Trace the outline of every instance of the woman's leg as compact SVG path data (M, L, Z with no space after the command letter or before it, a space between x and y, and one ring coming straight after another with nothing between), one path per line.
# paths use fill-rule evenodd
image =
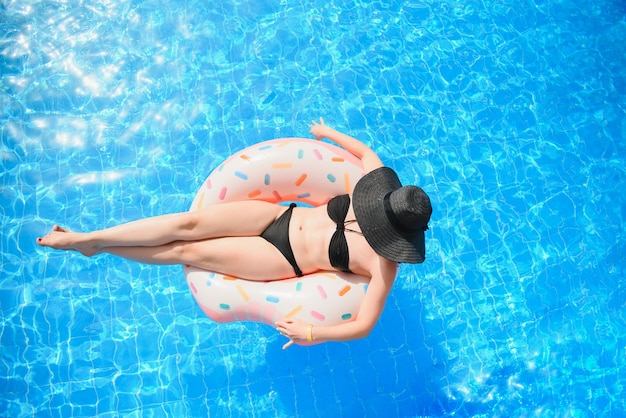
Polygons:
M109 247L156 247L178 241L197 241L221 237L244 236L257 236L287 208L262 201L246 201L215 205L195 211L152 217L89 233L77 233L55 226L54 230L44 238L38 238L38 244L58 249L78 251L85 255L90 256L102 251Z
M200 268L224 274L249 280L276 280L294 277L295 273L293 268L280 252L271 244L261 237L232 237L209 239L201 241L178 241L154 247L141 246L129 247L106 247L102 251L134 261L150 264L187 264Z

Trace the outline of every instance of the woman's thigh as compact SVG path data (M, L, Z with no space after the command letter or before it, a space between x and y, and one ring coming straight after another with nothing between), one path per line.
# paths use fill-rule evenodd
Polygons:
M256 236L251 237L230 237L211 239L202 241L178 243L184 246L181 257L183 263L223 274L250 280L276 280L295 277L294 269L278 249L264 239Z
M250 236L258 236L277 218L288 208L275 204L262 201L242 201L212 205L190 213L196 216L195 225L196 231L193 233L199 233L202 237L193 237L197 239L202 238L233 237Z

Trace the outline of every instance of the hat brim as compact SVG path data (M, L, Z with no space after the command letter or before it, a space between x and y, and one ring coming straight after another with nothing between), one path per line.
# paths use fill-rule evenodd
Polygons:
M404 263L422 263L425 259L425 239L423 230L416 231L410 235L403 234L395 229L385 214L384 199L389 193L403 187L395 171L388 167L381 167L368 173L356 183L353 193L353 206L356 218L363 234L368 243L379 255L392 261Z

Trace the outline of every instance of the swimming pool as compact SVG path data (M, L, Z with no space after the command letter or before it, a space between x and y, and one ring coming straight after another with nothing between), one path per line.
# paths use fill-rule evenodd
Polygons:
M626 162L625 8L617 0L586 3L567 1L370 2L274 1L18 1L6 1L0 6L1 194L2 219L0 297L0 415L5 416L170 416L175 417L454 416L624 416L626 377L626 241L624 237ZM282 339L268 326L246 323L219 325L207 320L188 293L180 267L148 267L103 256L91 259L36 248L35 239L57 223L85 231L160 213L186 210L204 177L229 154L264 139L307 135L309 122L322 115L330 125L369 142L406 183L417 182L430 193L435 211L427 237L427 262L403 268L380 322L366 340L281 351Z

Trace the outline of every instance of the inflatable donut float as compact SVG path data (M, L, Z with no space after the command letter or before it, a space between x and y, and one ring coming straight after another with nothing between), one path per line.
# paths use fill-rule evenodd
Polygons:
M317 206L325 204L334 196L351 192L363 173L360 160L345 150L327 143L308 139L289 138L263 142L247 148L233 155L212 172L199 189L189 210L196 210L210 205L243 200L262 200L275 203L298 203L302 206ZM239 321L255 321L273 326L277 320L290 317L297 318L315 326L334 325L355 319L370 280L363 276L339 272L324 271L284 280L262 282L245 280L184 265L185 277L193 296L200 307L209 318L220 323Z

